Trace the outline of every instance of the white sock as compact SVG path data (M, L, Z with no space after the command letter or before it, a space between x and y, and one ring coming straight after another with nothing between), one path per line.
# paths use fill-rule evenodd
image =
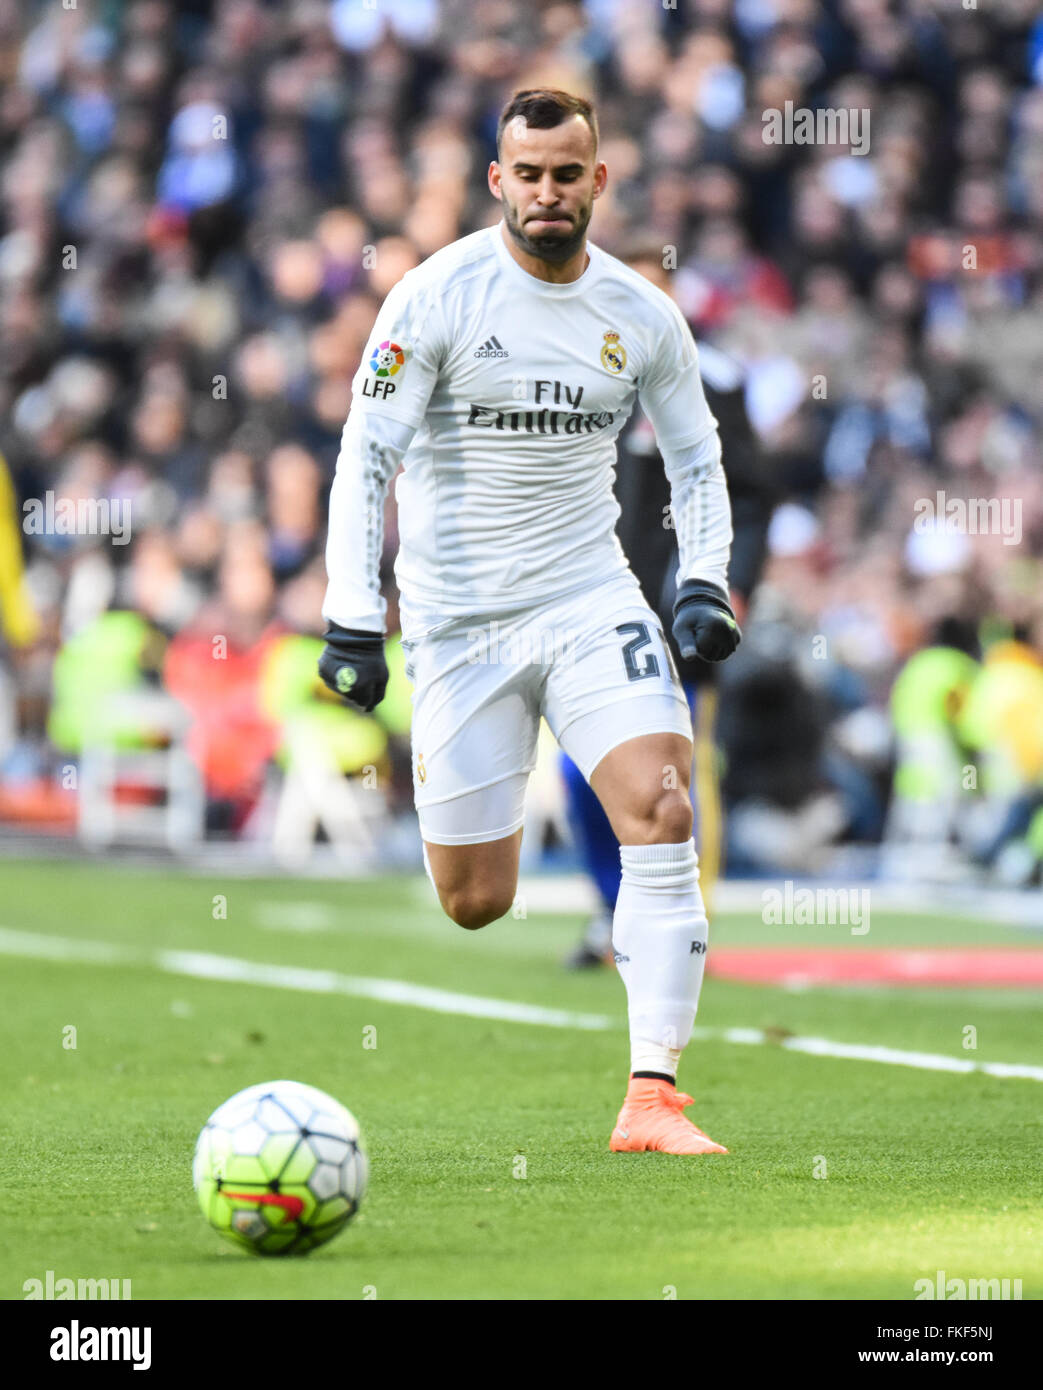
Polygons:
M627 991L631 1049L631 1071L657 1071L675 1077L680 1056L691 1036L703 978L708 925L699 885L698 862L693 838L684 843L620 846L622 877L613 923L613 944L617 965Z

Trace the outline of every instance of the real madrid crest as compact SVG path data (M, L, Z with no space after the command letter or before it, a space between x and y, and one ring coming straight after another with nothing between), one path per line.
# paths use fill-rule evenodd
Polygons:
M627 358L625 348L619 340L619 333L607 330L604 334L605 340L601 350L600 356L602 364L606 370L614 374L620 373L625 367Z

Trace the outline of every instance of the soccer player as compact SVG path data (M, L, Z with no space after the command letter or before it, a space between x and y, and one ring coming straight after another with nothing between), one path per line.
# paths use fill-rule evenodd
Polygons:
M722 661L741 640L726 588L732 525L716 425L704 397L693 338L670 297L586 239L594 202L606 187L607 167L598 159L596 118L590 103L562 91L517 92L501 113L489 184L504 220L445 247L403 278L386 297L356 377L330 502L326 645L319 667L326 684L366 711L382 700L386 682L378 575L385 491L400 462L397 577L407 671L415 686L412 737L415 797L428 870L447 915L464 928L479 929L507 913L515 899L526 783L534 763L540 715L595 790L620 844L621 882L614 917L614 949L628 999L631 1052L630 1083L610 1141L611 1150L702 1154L726 1152L681 1113L693 1099L675 1089L678 1063L694 1024L708 943L688 792L693 737L689 710L659 624L628 567L613 529L619 510L611 492L616 439L638 396L655 431L670 483L680 560L673 629L682 653Z

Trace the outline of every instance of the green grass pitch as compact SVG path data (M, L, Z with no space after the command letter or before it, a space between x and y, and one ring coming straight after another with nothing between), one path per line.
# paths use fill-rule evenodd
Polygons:
M613 971L571 976L558 965L580 919L539 915L467 934L446 921L422 878L349 883L204 877L80 864L4 863L0 929L119 946L122 959L83 961L2 953L3 1136L0 1177L6 1216L0 1258L0 1294L18 1300L33 1277L130 1279L135 1300L153 1298L912 1299L918 1278L1020 1278L1025 1299L1043 1294L1043 1241L1039 1165L1043 1084L835 1059L706 1038L691 1043L678 1080L698 1101L689 1114L732 1151L721 1159L609 1154L607 1144L628 1071L624 992ZM327 1089L360 1117L373 1169L361 1214L333 1243L300 1260L260 1260L225 1244L200 1218L189 1171L197 1132L217 1104L246 1085L286 1076ZM699 1027L769 1029L985 1061L1043 1064L1039 995L1016 991L828 989L796 993L706 979ZM386 979L616 1018L619 1026L595 1032L457 1016L391 1002L168 974L155 965L156 951L208 952L267 964ZM834 945L1026 942L1029 935L979 922L957 924L874 911L871 936L854 942L841 928L764 927L748 915L720 915L711 928L712 943L826 941ZM977 1029L977 1050L963 1049L966 1027Z

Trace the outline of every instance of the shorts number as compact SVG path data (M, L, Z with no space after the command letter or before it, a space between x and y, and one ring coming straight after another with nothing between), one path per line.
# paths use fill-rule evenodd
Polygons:
M617 626L616 631L623 635L636 634L621 648L628 682L660 675L659 659L652 653L645 654L642 666L637 664L637 653L650 644L652 640L647 624L643 622L631 622Z
M628 682L660 675L659 657L652 653L645 653L642 666L637 664L637 653L652 642L648 624L636 621L617 626L616 631L622 634L635 633L634 637L623 646L622 651ZM683 690L671 650L662 629L657 624L655 630L658 634L673 685L679 691Z

